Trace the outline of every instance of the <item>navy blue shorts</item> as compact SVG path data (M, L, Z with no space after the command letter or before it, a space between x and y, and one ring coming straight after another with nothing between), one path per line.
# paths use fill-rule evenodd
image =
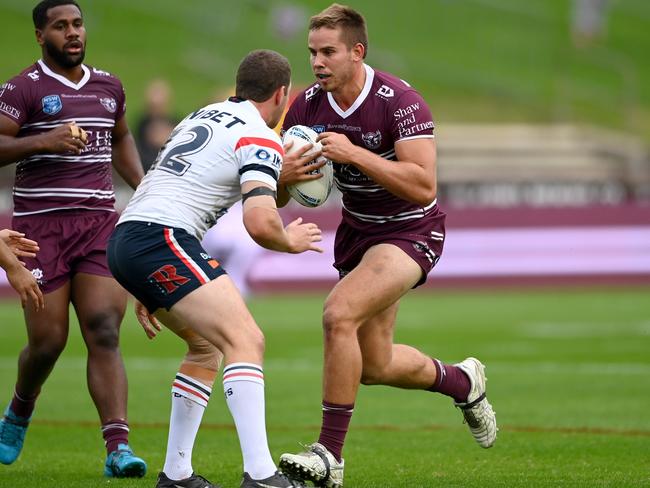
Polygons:
M154 223L135 221L128 221L117 226L108 242L107 255L109 268L118 282L152 312L162 307L168 310L185 296L202 285L226 273L222 266L204 250L197 238L182 229L168 227Z

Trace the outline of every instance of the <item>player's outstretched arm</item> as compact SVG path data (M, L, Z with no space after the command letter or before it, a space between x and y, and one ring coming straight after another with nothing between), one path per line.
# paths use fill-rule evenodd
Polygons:
M249 181L242 184L243 208L243 221L247 231L256 243L265 248L276 251L292 253L300 253L308 250L323 252L315 243L322 241L321 231L315 223L302 223L302 219L297 219L285 227L277 210L274 192L268 185L257 181Z
M5 270L9 283L19 295L23 309L29 300L33 301L36 311L41 310L44 306L44 298L35 278L23 265L18 259L10 247L0 238L0 266Z
M126 117L122 117L116 124L112 133L112 162L113 166L117 172L131 188L135 189L143 178L144 172L140 157L133 137L128 127Z
M0 166L10 164L36 154L41 154L45 153L56 154L70 153L79 154L85 149L87 140L85 132L73 123L61 125L51 130L37 135L20 138L16 137L20 128L17 124L7 117L0 115Z

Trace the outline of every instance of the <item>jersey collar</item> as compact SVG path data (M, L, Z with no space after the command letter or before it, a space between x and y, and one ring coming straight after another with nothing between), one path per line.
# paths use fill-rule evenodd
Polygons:
M77 84L71 81L65 77L58 74L54 72L44 63L42 59L38 59L38 63L43 73L55 79L66 86L71 88L75 90L80 90L88 81L90 77L90 71L84 64L80 65L84 73L84 74L81 80Z
M367 97L371 89L374 78L374 71L371 67L364 63L364 68L366 72L366 77L364 86L361 92L353 104L345 111L341 109L330 92L327 93L327 98L332 109L341 117L345 119L355 112Z

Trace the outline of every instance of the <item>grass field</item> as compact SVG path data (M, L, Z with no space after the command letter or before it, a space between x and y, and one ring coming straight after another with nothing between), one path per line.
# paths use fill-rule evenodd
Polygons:
M650 329L649 288L583 290L416 293L404 300L398 321L397 340L418 345L446 361L456 361L475 354L487 364L489 395L497 413L501 431L495 448L483 451L474 443L449 399L425 392L408 392L379 387L362 387L346 449L346 487L527 487L531 486L612 487L650 486L650 420L647 414L650 398ZM131 443L139 454L148 460L151 472L142 480L104 480L101 475L104 452L95 413L85 387L85 356L78 331L74 326L68 346L42 393L22 456L13 466L0 466L0 487L152 487L163 460L169 411L169 388L183 349L168 331L150 343L136 324L130 310L123 329L123 350L130 380ZM321 345L319 314L323 296L276 296L257 298L250 305L267 336L266 373L269 439L274 458L316 438L319 424ZM206 413L194 454L194 469L226 487L239 487L241 463L237 439L224 401L216 393ZM15 357L25 341L20 308L11 301L0 305L0 398L7 402L15 379Z

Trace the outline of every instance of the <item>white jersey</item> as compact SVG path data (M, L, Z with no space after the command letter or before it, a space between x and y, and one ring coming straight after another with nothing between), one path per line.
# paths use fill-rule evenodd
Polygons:
M284 154L280 138L273 130L267 127L258 110L251 102L232 99L209 105L187 116L174 130L168 141L160 152L157 159L140 184L120 218L118 224L127 221L145 221L183 229L201 239L207 230L236 202L241 199L241 184L247 181L257 181L265 183L276 189Z

